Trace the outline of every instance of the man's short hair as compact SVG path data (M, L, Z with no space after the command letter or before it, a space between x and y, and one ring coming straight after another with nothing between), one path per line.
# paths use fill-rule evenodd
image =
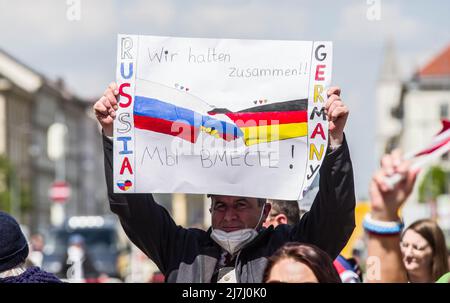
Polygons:
M262 207L267 203L267 199L263 198L257 198L258 206Z
M262 207L267 203L267 199L263 198L257 198L257 200L258 206ZM207 194L207 197L210 198L211 198L211 203L212 201L212 196L215 196L211 194Z
M271 212L275 213L276 215L281 214L282 214L286 215L287 219L287 224L291 225L295 224L299 221L300 217L300 212L298 204L298 202L296 201L280 200L276 200L268 199L267 202L271 204L272 208Z

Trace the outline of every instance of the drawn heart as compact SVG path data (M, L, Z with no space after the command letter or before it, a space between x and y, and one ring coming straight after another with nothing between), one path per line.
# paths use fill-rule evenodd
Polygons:
M259 100L259 103L262 104L263 102L263 100Z
M252 102L255 104L257 104L257 100L256 100Z

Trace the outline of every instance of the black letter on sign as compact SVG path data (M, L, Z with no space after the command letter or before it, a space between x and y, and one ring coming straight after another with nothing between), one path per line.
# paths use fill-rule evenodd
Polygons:
M312 168L312 165L310 165L311 175L307 175L307 178L308 180L312 178L319 167L321 165L317 165L315 169Z
M314 116L315 113L318 117L322 116L324 121L326 121L325 108L326 107L322 107L320 111L317 110L317 106L316 108L315 106L310 116L310 120L313 120Z
M315 53L316 60L321 61L325 60L327 55L326 52L322 52L320 55L322 56L319 58L319 54L318 53L319 49L326 47L324 45L320 45L316 48Z

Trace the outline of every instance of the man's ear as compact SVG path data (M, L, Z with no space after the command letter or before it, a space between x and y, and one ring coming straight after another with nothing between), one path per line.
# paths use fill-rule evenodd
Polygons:
M279 224L288 224L288 220L286 215L284 214L278 214L275 218L274 220Z

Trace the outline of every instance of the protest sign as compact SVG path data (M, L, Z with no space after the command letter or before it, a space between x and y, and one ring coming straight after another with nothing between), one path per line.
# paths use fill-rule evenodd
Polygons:
M325 113L326 89L331 82L332 59L332 42L256 40L210 39L123 35L118 35L117 82L119 86L119 107L114 125L114 189L116 193L185 193L216 194L294 200L301 198L318 172L327 148L328 126Z

